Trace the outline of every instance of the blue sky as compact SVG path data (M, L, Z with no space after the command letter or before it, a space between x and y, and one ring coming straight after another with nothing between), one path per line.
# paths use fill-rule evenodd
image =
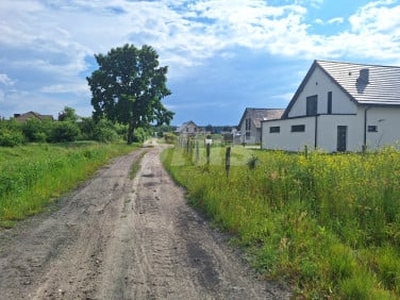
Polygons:
M237 125L246 107L267 108L285 108L314 60L319 59L385 65L400 65L400 0L353 1L335 0L166 0L153 1L121 0L1 0L0 5L0 116L8 118L15 114L30 111L56 116L66 106L74 108L80 116L90 116L92 112L90 91L85 78L97 67L92 55L100 53L106 54L110 49L129 43L139 48L144 44L151 45L159 53L161 65L169 65L168 86L173 94L162 101L168 108L176 113L172 124L177 125L192 119L197 125Z

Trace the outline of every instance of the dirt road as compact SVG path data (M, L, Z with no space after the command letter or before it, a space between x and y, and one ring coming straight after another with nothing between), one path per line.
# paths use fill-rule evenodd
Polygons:
M162 167L159 159L160 145L152 148L144 148L117 159L113 163L99 171L94 178L69 195L61 199L46 212L21 223L12 229L0 231L0 299L287 299L289 295L272 284L257 280L250 270L243 265L236 252L227 246L223 235L209 228L207 222L186 205L182 189L175 185ZM141 164L141 168L134 180L129 179L129 171L132 164L145 151Z

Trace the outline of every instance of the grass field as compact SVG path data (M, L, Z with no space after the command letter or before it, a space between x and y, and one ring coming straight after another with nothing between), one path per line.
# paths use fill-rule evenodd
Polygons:
M231 149L231 167L228 175L225 170L225 147L215 147L211 148L210 163L206 163L205 148L186 150L177 147L162 154L164 164L177 182L187 188L190 203L207 214L215 224L234 235L233 242L242 247L246 253L250 263L266 278L279 279L294 286L295 295L311 299L400 299L400 153L394 149L388 148L378 153L330 155L316 152L307 155L244 149L238 146Z
M112 158L132 151L134 147L122 143L118 144L103 144L92 142L81 142L55 145L45 144L33 144L9 148L0 147L0 227L10 227L16 221L41 211L50 203L82 182L88 179L101 166L105 164Z

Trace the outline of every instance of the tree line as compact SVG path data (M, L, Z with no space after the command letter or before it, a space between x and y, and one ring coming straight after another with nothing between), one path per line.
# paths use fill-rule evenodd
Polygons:
M114 142L120 140L126 140L128 129L127 125L112 122L105 118L95 120L93 117L81 117L76 114L75 109L66 106L63 111L59 113L57 121L46 119L40 120L35 118L31 118L23 122L20 122L13 118L9 119L0 119L0 146L11 147L29 143L51 143L70 142L87 140L91 140L106 143ZM136 129L132 142L142 142L148 137L152 135L156 132L162 136L164 132L171 131L171 127L166 125L160 126L149 126Z
M98 68L86 79L92 93L91 103L94 109L93 116L85 118L79 118L72 107L65 107L58 117L58 122L46 120L30 119L20 124L15 119L5 120L0 120L0 146L14 146L28 142L67 142L79 140L94 140L102 142L111 142L124 137L128 144L135 142L141 142L156 126L158 133L168 130L169 124L175 114L166 108L160 100L172 93L166 86L168 66L159 66L158 54L152 47L147 45L137 48L133 45L126 44L122 47L113 48L106 54L94 54Z

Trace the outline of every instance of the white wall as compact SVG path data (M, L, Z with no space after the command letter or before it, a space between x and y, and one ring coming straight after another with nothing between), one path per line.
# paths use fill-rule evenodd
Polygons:
M377 126L377 132L367 132L367 145L369 149L374 149L382 147L382 146L399 144L400 140L400 107L371 107L367 112L367 125L373 125Z
M310 96L317 95L318 97L318 114L326 114L328 105L328 92L332 91L332 114L353 114L357 113L357 106L349 97L349 96L340 89L318 66L312 74L292 107L288 117L306 116L306 98Z
M280 149L290 151L303 151L306 144L310 150L314 149L315 141L315 118L317 118L317 148L327 152L334 152L337 148L337 126L347 126L347 151L361 151L364 143L365 123L364 115L365 113L365 107L358 107L358 115L320 115L316 117L306 117L282 120L266 121L262 123L263 128L262 147L265 149ZM367 121L366 126L377 126L377 132L370 132L366 131L366 142L368 150L373 150L389 145L397 145L400 149L400 107L370 107L367 112ZM291 125L296 125L298 124L306 124L305 132L290 132ZM268 129L272 126L280 126L280 133L270 133Z
M363 115L322 115L318 117L318 131L317 148L327 152L333 152L337 151L337 126L347 126L347 151L361 151L363 143L364 135L364 119Z
M300 118L280 120L276 120L266 121L262 122L262 135L262 148L265 149L284 150L289 151L303 151L306 144L310 149L314 147L314 133L315 117L303 117L305 118ZM305 125L305 132L291 132L291 125L302 125ZM274 126L280 126L280 133L270 133L270 127Z

